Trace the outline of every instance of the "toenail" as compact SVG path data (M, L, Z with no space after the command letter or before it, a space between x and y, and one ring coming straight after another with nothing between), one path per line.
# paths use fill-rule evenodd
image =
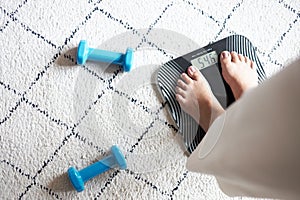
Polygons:
M222 54L222 58L227 58L229 56L229 52L222 52L221 56Z

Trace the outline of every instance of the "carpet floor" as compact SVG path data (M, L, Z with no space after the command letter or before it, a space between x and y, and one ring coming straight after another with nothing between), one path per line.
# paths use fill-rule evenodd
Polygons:
M172 59L230 35L238 34L246 36L253 44L268 77L272 76L293 60L300 55L300 2L289 0L231 0L227 1L215 0L208 1L198 0L158 0L154 1L138 0L125 1L121 0L63 0L40 1L34 0L18 0L4 1L0 0L0 142L1 146L0 163L1 174L0 185L0 199L181 199L252 199L245 197L228 197L220 190L214 176L189 172L185 167L187 157L184 153L177 137L177 128L170 116L157 88L156 72L162 64ZM79 193L74 190L67 176L67 169L72 166L81 169L110 154L111 145L117 145L125 155L128 166L126 170L112 169L86 182L84 191ZM76 64L77 47L81 39L88 40L89 47L124 53L129 46L135 50L133 68L126 74L121 66L89 61L81 66Z

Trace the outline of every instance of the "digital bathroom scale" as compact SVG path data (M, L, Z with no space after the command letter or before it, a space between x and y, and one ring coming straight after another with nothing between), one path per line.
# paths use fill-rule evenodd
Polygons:
M224 109L226 108L235 101L233 94L228 84L226 83L221 74L221 68L219 56L221 52L225 50L230 52L233 51L248 57L250 59L256 64L259 83L266 79L265 72L257 56L254 48L250 41L246 37L239 35L233 35L208 45L204 47L172 60L162 65L159 69L157 77L159 89L163 98L168 106L168 110L179 129L179 134L181 134L187 153L191 153L194 151L205 135L205 132L191 116L181 110L180 106L175 97L175 88L178 80L183 72L186 72L187 68L192 65L198 68L205 77L210 85L212 91Z

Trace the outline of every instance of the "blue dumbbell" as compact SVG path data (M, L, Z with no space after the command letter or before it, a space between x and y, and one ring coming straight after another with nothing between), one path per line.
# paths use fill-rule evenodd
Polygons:
M108 51L98 49L90 48L89 49L88 44L86 40L81 40L78 47L77 54L77 63L81 65L82 65L88 60L98 61L102 62L113 63L118 65L122 65L125 72L129 72L131 69L133 62L133 49L129 48L128 47L125 54Z
M111 147L111 155L110 155L99 161L79 171L74 168L75 167L70 167L68 170L68 175L71 182L74 188L79 192L83 191L84 189L84 183L90 179L110 169L118 167L121 169L125 169L127 168L127 164L124 156L120 150L116 145L115 145Z

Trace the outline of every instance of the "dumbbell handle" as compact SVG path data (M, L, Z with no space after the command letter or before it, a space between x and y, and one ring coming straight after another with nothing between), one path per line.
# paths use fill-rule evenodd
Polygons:
M109 63L113 63L119 65L123 65L123 58L124 54L115 52L107 51L99 49L89 48L89 52L88 59L91 60L97 61L101 60L103 62Z
M109 155L103 159L79 171L79 175L80 174L83 181L84 182L85 182L94 177L112 168L117 167L115 161L115 157L114 159L113 155Z

